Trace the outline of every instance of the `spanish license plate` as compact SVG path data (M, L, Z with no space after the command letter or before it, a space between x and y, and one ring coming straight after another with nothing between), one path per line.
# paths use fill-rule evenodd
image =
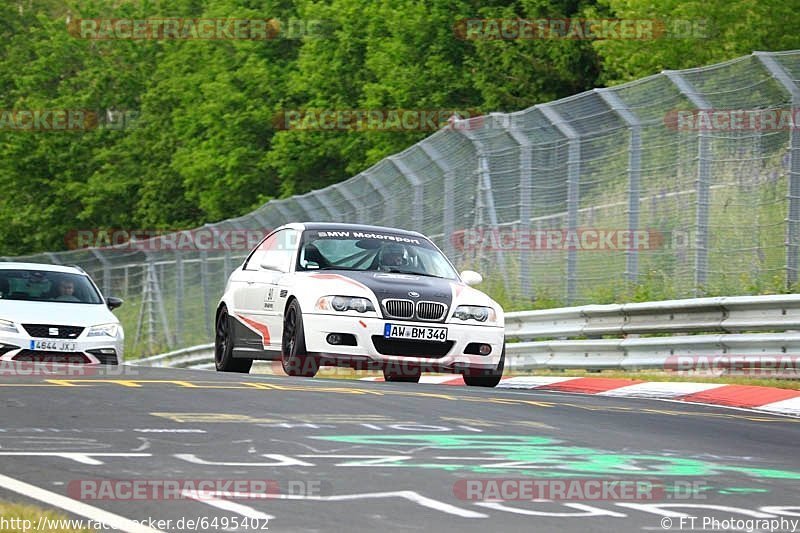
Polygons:
M384 338L393 338L444 342L447 340L447 328L441 327L430 327L402 325L386 323L384 330Z
M33 350L59 351L64 352L72 352L76 351L76 343L74 342L46 340L30 340L30 349Z

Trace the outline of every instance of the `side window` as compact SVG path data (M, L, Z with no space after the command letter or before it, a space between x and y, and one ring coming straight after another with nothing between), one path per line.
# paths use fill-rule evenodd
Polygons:
M289 272L294 259L298 243L299 232L291 229L286 229L275 233L263 241L251 255L243 268L248 271L259 270L274 270L282 272Z

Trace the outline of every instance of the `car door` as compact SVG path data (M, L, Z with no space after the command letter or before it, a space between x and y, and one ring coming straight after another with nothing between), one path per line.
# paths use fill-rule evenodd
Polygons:
M264 240L243 265L241 273L241 278L243 283L242 308L249 320L244 321L247 326L261 335L264 348L273 351L280 351L283 323L283 313L287 296L299 239L299 231L292 229L285 229L274 233Z

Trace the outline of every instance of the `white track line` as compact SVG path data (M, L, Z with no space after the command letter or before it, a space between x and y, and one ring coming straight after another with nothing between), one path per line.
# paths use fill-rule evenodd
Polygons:
M687 382L646 382L637 384L625 386L598 393L598 395L604 396L623 397L660 398L669 399L684 396L718 388L725 386L726 384L701 383Z
M50 506L55 506L72 513L106 525L111 528L130 533L161 533L161 531L147 527L134 521L58 494L4 475L0 474L0 487L20 494L26 497L40 501Z

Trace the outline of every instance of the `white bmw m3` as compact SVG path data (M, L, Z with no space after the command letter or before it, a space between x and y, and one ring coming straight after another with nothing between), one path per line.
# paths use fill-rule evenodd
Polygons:
M281 227L269 234L230 276L216 312L215 361L217 371L249 372L254 359L279 360L288 375L313 377L322 365L347 366L358 369L382 369L387 381L418 381L422 371L461 373L467 385L493 387L501 380L505 360L504 317L501 306L485 294L469 286L481 282L481 276L469 270L459 274L441 251L421 233L383 227L332 223L293 223Z

